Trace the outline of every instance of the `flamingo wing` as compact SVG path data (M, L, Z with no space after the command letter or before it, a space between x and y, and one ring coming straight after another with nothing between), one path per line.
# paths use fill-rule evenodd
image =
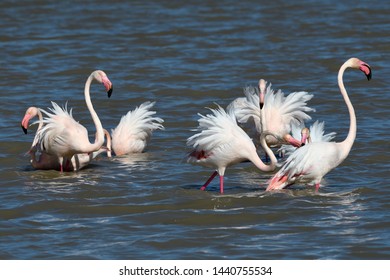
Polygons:
M117 155L121 155L131 153L137 153L141 152L145 149L147 142L151 136L153 131L157 129L164 129L162 124L164 120L158 117L154 117L156 111L149 110L154 106L155 102L145 102L132 111L130 111L122 117L117 127L112 130L112 148Z

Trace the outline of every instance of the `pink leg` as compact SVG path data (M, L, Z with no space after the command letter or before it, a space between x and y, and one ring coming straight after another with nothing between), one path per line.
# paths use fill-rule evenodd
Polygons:
M316 192L318 192L320 187L320 183L316 183L315 186Z
M224 178L223 176L220 176L220 193L223 194L224 192L224 188L223 184Z
M210 183L215 177L218 173L217 171L214 171L207 181L206 182L200 189L203 191L205 190Z

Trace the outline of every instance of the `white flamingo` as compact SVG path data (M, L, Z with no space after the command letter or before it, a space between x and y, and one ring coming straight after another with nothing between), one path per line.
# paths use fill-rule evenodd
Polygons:
M263 171L274 171L277 161L277 159L265 142L265 136L269 134L266 131L261 138L261 143L266 152L269 156L271 160L271 164L267 165L263 163L257 154L255 145L249 137L237 124L236 118L232 109L226 111L218 105L218 109L210 109L213 114L208 114L204 116L200 114L199 127L195 130L199 132L187 139L187 145L193 148L193 151L188 155L187 162L199 164L216 169L215 171L201 188L201 190L205 190L208 185L217 174L219 174L220 182L220 192L224 193L224 186L223 182L225 170L228 166L248 160L252 162L258 168Z
M340 67L338 74L338 84L341 93L347 106L350 118L350 125L348 134L345 140L341 142L315 142L309 143L298 149L289 156L282 168L272 177L266 191L282 189L289 185L299 182L304 183L314 183L317 191L319 189L321 180L326 174L343 162L349 153L356 137L356 129L357 129L355 112L344 85L343 80L343 74L347 68L352 68L361 70L366 76L369 81L372 74L370 66L357 58L350 58Z
M144 150L154 130L159 129L164 129L163 124L163 119L153 116L157 112L149 110L154 106L155 102L145 102L132 111L130 111L122 117L117 127L112 130L112 149L117 156L134 153L139 153Z
M60 166L59 161L57 156L48 154L46 152L42 151L38 142L38 136L36 132L32 145L30 149L29 149L28 153L31 157L30 162L32 166L36 169L40 169L45 170L54 169L59 170ZM39 108L35 107L29 107L26 111L21 123L21 126L25 134L27 134L30 120L38 116L38 124L37 133L41 129L43 125L43 117L41 112Z
M90 96L90 86L93 80L95 80L103 84L110 98L112 91L112 84L105 73L99 69L91 73L86 82L84 92L86 104L91 115L96 128L96 136L94 144L89 142L88 133L87 129L72 118L72 109L68 112L66 108L62 109L56 103L52 102L53 108L50 108L51 113L42 110L47 116L43 121L45 125L37 132L38 140L41 150L51 155L58 156L61 173L64 169L64 163L69 161L73 155L83 153L91 153L99 150L102 146L104 142L104 133L102 125L93 107Z
M313 95L303 91L290 93L287 97L280 89L276 93L271 87L271 83L266 86L267 82L260 78L259 85L259 90L251 85L243 89L246 96L246 101L245 106L235 110L238 121L242 123L247 121L252 118L255 123L257 134L260 135L262 131L268 131L275 136L269 135L266 137L266 141L269 146L277 147L283 144L290 144L296 147L300 147L300 142L291 136L291 125L302 123L312 118L306 113L315 110L307 106L307 102L311 100Z
M39 138L35 134L34 140L30 149L28 152L31 157L30 163L35 169L48 170L52 169L56 170L60 170L60 166L58 157L54 155L49 154L41 150L40 145L37 143ZM71 158L70 162L66 162L66 169L64 166L64 171L76 171L81 169L88 165L90 162L103 152L106 152L110 156L111 139L108 131L104 129L104 133L107 139L107 147L102 147L97 151L92 153L76 154ZM37 132L41 129L43 125L43 119L42 114L39 108L35 107L29 107L26 112L22 120L21 125L23 130L26 135L30 120L37 116L38 116L38 125Z

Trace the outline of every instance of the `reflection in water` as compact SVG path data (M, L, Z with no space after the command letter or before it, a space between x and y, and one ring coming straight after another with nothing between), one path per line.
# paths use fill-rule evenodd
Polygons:
M134 153L136 154L131 154L118 157L115 157L111 160L115 163L119 163L119 166L130 170L138 169L139 170L144 170L146 167L151 165L149 161L151 156L147 153Z

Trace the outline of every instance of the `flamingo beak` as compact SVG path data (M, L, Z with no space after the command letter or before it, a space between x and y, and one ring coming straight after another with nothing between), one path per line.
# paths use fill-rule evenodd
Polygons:
M262 91L259 96L259 102L260 108L261 110L264 106L264 94Z
M368 64L364 63L362 63L360 67L360 69L366 76L368 81L369 80L372 78L372 72L371 68Z
M21 123L21 127L22 127L24 133L27 134L27 130L28 124L31 118L31 115L30 114L26 114L23 119Z
M106 76L102 78L102 82L107 92L108 98L110 98L112 94L113 88L113 86L110 80L106 77Z
M24 134L27 134L27 130L22 124L21 126L23 130Z
M110 98L112 94L113 88L112 84L111 86L107 92L108 98Z
M301 144L302 146L305 145L305 144L307 140L307 134L305 133L303 133L301 137Z
M302 144L300 143L302 142L296 139L290 135L286 136L285 138L289 144L293 146L298 148L301 147Z

